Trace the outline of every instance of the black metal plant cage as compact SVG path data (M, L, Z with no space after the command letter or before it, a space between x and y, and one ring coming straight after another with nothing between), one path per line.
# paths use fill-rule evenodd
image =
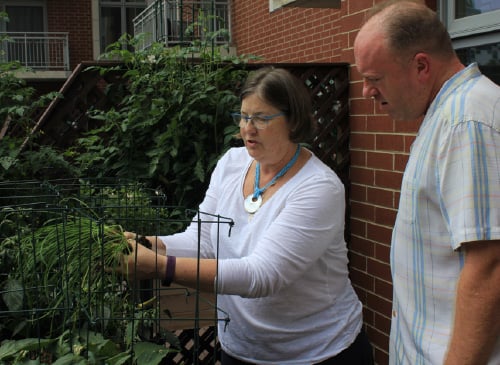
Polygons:
M232 219L167 205L165 196L160 192L148 189L135 182L119 181L80 180L67 180L2 182L0 188L0 364L27 363L31 360L37 363L53 363L66 361L70 363L149 364L214 364L218 362L217 321L230 319L217 307L216 296L207 298L195 288L164 287L155 281L138 281L123 277L107 269L118 264L117 258L129 248L123 233L124 230L149 235L165 235L181 230L196 216L199 224L232 225ZM190 307L191 311L182 312L184 307Z

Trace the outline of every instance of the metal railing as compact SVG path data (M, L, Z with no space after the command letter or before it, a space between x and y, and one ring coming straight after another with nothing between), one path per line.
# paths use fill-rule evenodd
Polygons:
M221 0L217 1L213 0L198 1L178 0L173 1L165 0L157 0L141 13L133 19L134 29L134 35L143 34L144 38L139 48L145 49L155 42L163 42L169 45L186 45L198 40L201 41L212 42L216 45L224 45L229 43L231 31L229 4L230 0Z
M64 32L9 32L5 33L0 33L1 45L0 58L3 62L18 61L24 66L36 70L61 70L66 71L70 70L69 60L68 33Z

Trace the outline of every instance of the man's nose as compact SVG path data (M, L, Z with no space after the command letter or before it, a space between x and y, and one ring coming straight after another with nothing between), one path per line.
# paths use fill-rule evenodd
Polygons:
M377 89L365 81L364 80L363 89L363 96L366 98L371 98L375 97L378 93Z

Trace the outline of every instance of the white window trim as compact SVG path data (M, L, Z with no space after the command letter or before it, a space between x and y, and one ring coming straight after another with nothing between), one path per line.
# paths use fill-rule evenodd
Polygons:
M269 11L272 12L276 10L293 1L294 0L269 0Z
M500 10L497 10L481 14L465 17L466 18L455 19L455 1L451 0L440 0L440 5L442 17L444 21L447 25L448 31L452 39L500 30Z
M272 12L286 6L294 7L311 8L327 8L340 9L341 0L269 0L269 11Z
M100 37L99 8L99 0L92 0L91 4L92 22L92 34L93 56L94 60L99 59L100 55Z

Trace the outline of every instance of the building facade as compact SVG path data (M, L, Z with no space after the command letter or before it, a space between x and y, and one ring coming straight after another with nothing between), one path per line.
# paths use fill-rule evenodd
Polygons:
M117 41L122 34L126 33L133 34L133 18L146 8L146 0L0 0L0 11L6 12L10 21L1 23L0 33L8 35L12 42L3 42L4 59L9 60L18 60L33 71L22 76L37 84L45 82L49 84L48 88L57 88L57 85L62 84L80 62L97 60L109 44Z
M420 122L399 122L377 112L373 101L362 97L362 80L354 64L353 47L354 39L362 23L366 11L379 0L297 1L275 0L228 0L231 45L237 54L249 54L260 56L263 63L350 63L350 69L350 205L350 256L351 278L363 303L366 329L375 348L376 363L384 364L388 363L388 341L390 325L392 289L389 262L390 241L398 204L400 184L410 149ZM112 0L0 0L0 9L9 13L11 20L2 32L41 32L67 34L67 62L62 69L53 70L48 67L39 67L32 80L45 78L61 84L75 66L83 61L96 60L109 44L116 41L122 33L133 33L133 19L149 6L155 5L156 1ZM438 12L450 31L455 46L464 63L478 62L483 71L496 82L500 84L500 5L498 1L476 0L426 0L427 4ZM23 61L42 56L17 54Z

